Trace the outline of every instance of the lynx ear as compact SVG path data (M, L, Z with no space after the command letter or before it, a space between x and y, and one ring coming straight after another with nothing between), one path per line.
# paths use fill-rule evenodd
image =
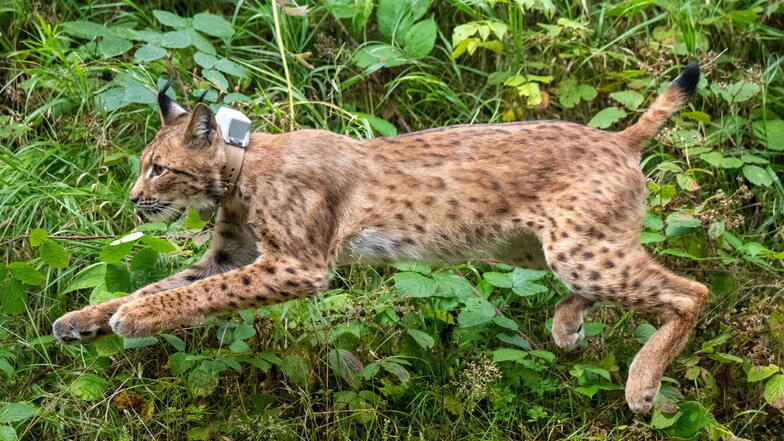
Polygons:
M193 110L186 134L187 140L187 145L192 148L203 148L211 145L215 137L217 124L213 113L209 106L203 103L199 103Z
M170 80L158 94L157 100L161 119L163 125L171 125L181 120L181 118L188 113L187 111L180 106L165 93L170 88L172 81Z

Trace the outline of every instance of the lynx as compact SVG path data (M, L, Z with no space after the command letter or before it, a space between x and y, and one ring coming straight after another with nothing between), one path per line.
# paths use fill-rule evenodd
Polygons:
M592 306L600 301L654 313L663 323L632 361L624 393L633 412L649 412L666 366L681 351L709 294L706 286L673 274L652 260L638 242L647 186L639 165L641 147L695 90L700 74L698 65L691 62L635 124L617 133L563 121L535 121L443 127L398 136L360 140L321 130L301 130L283 134L253 133L241 161L233 160L210 108L201 102L189 113L163 93L158 94L162 128L141 154L140 175L129 195L141 216L161 221L187 207L217 211L211 247L197 264L127 296L67 313L53 324L54 335L63 343L83 343L109 332L125 337L148 336L216 314L308 297L325 289L335 264L356 262L379 263L395 261L457 262L488 257L524 267L549 269L571 290L556 305L551 334L559 347L572 348L583 335L583 318Z

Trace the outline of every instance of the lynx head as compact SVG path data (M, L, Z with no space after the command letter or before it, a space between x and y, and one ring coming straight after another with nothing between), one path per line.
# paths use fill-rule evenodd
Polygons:
M140 173L130 193L130 199L136 206L139 215L146 219L160 221L172 218L188 206L197 209L212 209L219 203L224 191L220 170L226 159L214 114L206 104L198 103L192 112L188 112L165 94L170 82L158 95L158 103L162 125L161 129L143 151L140 159Z

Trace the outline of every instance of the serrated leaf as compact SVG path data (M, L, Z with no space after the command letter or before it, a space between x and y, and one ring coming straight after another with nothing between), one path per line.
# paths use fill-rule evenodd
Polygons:
M99 339L95 344L95 348L98 355L108 357L116 354L122 351L123 347L123 339L115 335L110 335Z
M305 384L308 379L311 366L310 362L306 359L302 357L294 355L288 355L282 359L281 370L286 377L291 381L298 384Z
M153 44L148 44L138 49L134 54L134 60L137 62L149 62L163 58L167 56L167 51L161 47Z
M433 347L435 343L434 339L428 334L422 331L414 329L408 329L407 331L408 335L412 337L420 347L427 349Z
M195 29L208 35L226 39L230 38L234 33L234 29L231 23L227 21L222 17L208 13L200 13L193 16L193 26Z
M477 297L473 297L466 300L463 309L458 316L458 322L461 328L470 327L484 324L490 322L496 314L494 309L488 301Z
M764 392L765 400L773 407L780 409L784 409L784 374L778 374L767 381Z
M666 220L667 226L664 233L668 236L675 236L684 234L701 225L701 221L698 219L688 214L681 212L676 212L669 215Z
M206 368L202 365L197 368L192 370L188 376L186 383L188 389L193 396L200 397L210 395L217 387L219 383L219 374Z
M36 229L30 230L29 240L31 247L38 247L46 241L48 237L46 231L42 229Z
M12 277L28 285L40 285L44 280L44 276L36 269L25 262L13 262L8 265Z
M643 95L635 91L631 90L626 91L610 93L610 98L611 98L619 102L628 108L632 110L636 110L642 103L644 99Z
M420 59L430 54L435 44L437 33L437 25L432 17L414 24L406 33L404 40L404 49L407 55L414 59Z
M145 247L138 251L131 260L130 267L132 271L147 270L153 267L157 263L159 252L149 247Z
M624 110L617 107L608 107L596 114L588 123L589 126L602 129L607 128L622 118L626 116L626 112Z
M177 28L182 28L187 26L187 21L183 18L176 14L167 11L159 10L154 10L153 14L158 21L162 24L170 27Z
M435 281L418 273L412 272L401 272L395 274L393 278L395 282L395 287L400 294L408 296L421 298L433 296L436 291L436 285Z
M0 305L4 314L11 315L18 315L26 311L27 293L22 285L17 280L11 279L5 279L0 286Z
M98 401L104 397L107 380L94 374L87 374L77 379L70 385L69 389L73 395L82 400L87 401Z
M0 441L18 441L18 436L15 429L13 427L4 425L0 427Z
M41 245L38 249L39 257L48 265L54 268L64 268L68 266L70 254L66 249L53 240L47 239Z
M95 287L103 283L105 276L105 270L106 266L103 264L97 264L84 269L78 273L74 279L62 292L64 294L80 289Z

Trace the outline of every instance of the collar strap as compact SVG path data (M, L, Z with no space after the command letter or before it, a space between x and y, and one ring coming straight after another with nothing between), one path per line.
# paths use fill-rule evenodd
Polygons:
M244 147L226 143L223 146L226 158L226 162L221 171L221 178L227 184L226 193L224 194L230 194L234 188L243 164L245 155L245 147Z

